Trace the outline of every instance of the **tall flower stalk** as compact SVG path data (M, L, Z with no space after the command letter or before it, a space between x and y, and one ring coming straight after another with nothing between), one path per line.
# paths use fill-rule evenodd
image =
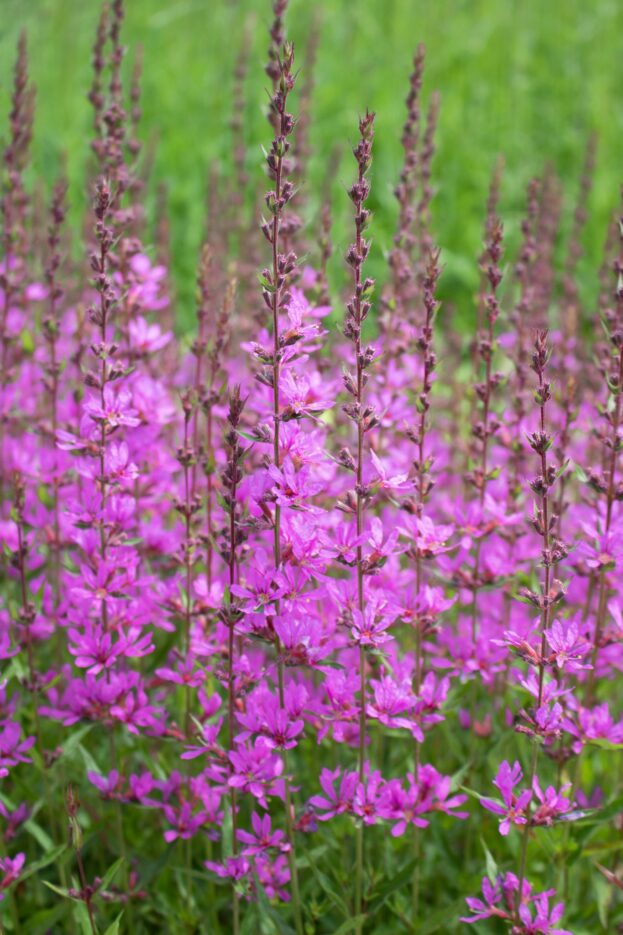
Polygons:
M184 596L182 610L182 652L186 664L192 664L191 640L192 636L193 596L193 569L198 559L197 541L194 528L195 518L201 507L201 497L192 491L192 470L198 459L192 441L192 418L197 406L196 393L191 389L184 392L182 396L183 422L183 441L177 452L177 459L182 469L183 476L182 485L182 496L176 499L175 508L184 519L184 536L181 548L180 561L184 571ZM184 712L183 723L186 736L190 736L192 693L190 684L186 684L184 692Z
M543 575L539 592L525 591L525 597L541 611L538 632L539 649L537 662L538 682L535 710L537 714L544 704L544 686L548 629L552 620L552 610L564 597L564 587L554 576L554 567L566 557L567 549L554 533L557 523L552 494L552 490L564 469L557 470L547 457L554 440L549 429L547 415L548 403L552 400L551 384L548 378L547 371L550 355L547 332L539 331L536 337L531 367L537 378L537 386L534 395L539 414L537 428L528 437L529 445L537 457L539 472L530 483L531 489L537 498L531 524L542 541L541 556ZM517 914L521 903L525 877L530 826L530 808L523 832L519 860ZM536 777L539 747L538 730L534 735L531 761L527 788L532 789Z
M236 551L245 538L240 525L239 507L237 501L239 484L242 479L242 465L245 453L240 440L239 430L245 403L240 396L240 389L237 385L230 396L227 417L228 426L225 434L226 464L222 472L223 501L226 512L226 523L223 534L224 545L222 552L228 568L228 587L220 616L228 629L227 663L228 731L228 751L231 757L234 746L236 724L235 715L236 694L235 677L235 626L240 616L232 591L237 579ZM231 825L231 852L235 860L238 855L238 810L236 789L232 784L229 789ZM240 929L240 913L239 896L232 886L233 933L237 935Z
M422 299L425 313L420 335L417 340L417 348L421 355L423 364L422 381L416 396L416 407L419 417L415 428L409 431L409 436L416 445L416 456L413 463L415 490L414 507L417 518L421 521L424 515L425 502L434 484L430 476L432 460L426 449L426 437L430 424L429 416L434 375L438 360L433 345L433 326L440 303L436 300L436 290L441 270L439 263L440 250L433 250L428 259L422 283ZM420 696L424 671L423 639L427 616L425 612L415 616L415 659L413 688L416 698ZM415 923L419 915L420 863L420 829L414 825L413 832L415 865L412 880L412 917ZM423 565L423 554L415 543L416 597L419 601L426 583ZM415 776L417 780L420 764L420 744L415 737Z
M415 254L417 241L414 227L418 200L419 171L420 154L418 150L421 131L421 107L420 100L425 58L425 47L421 43L417 48L413 61L412 71L409 77L409 90L406 100L407 115L402 132L403 163L394 193L399 207L397 224L389 259L391 275L388 293L383 298L383 326L390 342L399 339L401 331L409 317L409 307L414 303L415 291L414 287L418 269Z
M613 265L615 277L614 306L604 311L603 318L607 342L607 351L602 369L608 392L608 404L601 409L606 423L603 441L604 448L603 471L591 471L590 480L592 485L605 500L605 509L600 532L602 541L602 555L598 575L598 598L591 659L592 669L588 678L587 695L590 703L595 693L598 660L606 618L609 583L607 572L613 563L609 555L609 540L612 536L615 503L623 501L623 480L617 480L617 471L623 446L623 214L619 220L620 253Z
M500 428L500 421L493 409L493 395L502 378L502 374L493 370L493 364L496 347L495 338L495 326L500 314L500 306L497 293L502 277L500 266L502 254L502 226L493 213L487 217L486 226L487 238L482 263L483 272L489 285L483 299L487 324L477 336L476 350L481 362L482 380L474 385L474 391L480 405L480 416L472 427L476 448L474 466L467 477L476 490L481 513L479 520L482 524L487 484L494 478L496 472L490 468L490 452L491 440ZM481 585L480 572L482 537L478 536L475 545L474 564L472 584L473 597L472 610L472 640L476 641L478 629L478 593Z
M215 458L215 408L221 403L224 391L222 386L217 385L222 377L223 357L225 353L231 327L231 320L235 303L237 287L237 280L233 272L228 278L222 302L215 319L213 332L208 343L207 354L207 374L205 382L201 388L199 401L205 415L205 443L203 455L203 467L205 478L206 521L204 538L206 550L205 562L206 582L208 593L212 587L214 574L213 521L215 492L214 475L216 469Z
M95 229L98 249L91 254L91 264L94 274L94 285L99 297L99 307L93 306L90 311L90 319L98 331L99 341L92 346L92 351L99 364L99 373L95 370L87 374L87 383L99 391L100 414L98 419L100 432L98 445L100 508L100 559L105 564L107 553L107 537L105 519L108 491L106 468L106 451L108 434L115 428L108 417L107 396L110 389L109 384L123 374L113 362L117 347L109 338L109 330L116 300L110 273L110 258L114 240L114 233L112 225L112 193L107 182L101 178L97 185L95 208L96 224ZM101 601L101 620L104 633L108 630L107 600Z
M0 397L4 397L5 392L11 378L15 339L9 327L9 316L13 303L19 303L25 272L24 265L27 252L26 214L28 205L28 198L24 183L24 171L27 165L32 134L34 99L34 89L29 81L28 58L26 34L21 32L18 44L18 52L14 70L14 79L9 118L10 126L8 143L3 153L2 166L2 197L0 201L1 227L0 233L3 258L0 267L0 291L2 306L0 312ZM3 500L6 468L5 457L5 417L0 419L0 506Z
M56 444L59 421L58 417L59 401L59 381L61 369L57 348L60 326L58 305L63 295L63 290L58 279L58 271L61 263L60 242L62 227L65 219L66 209L65 201L67 186L66 181L59 181L55 187L50 210L50 224L48 234L48 255L45 270L45 278L48 291L48 305L46 314L42 320L43 334L48 350L48 360L45 368L49 398L50 421L49 426L51 442L54 448L54 454L52 468L52 498L53 526L51 547L52 557L52 578L54 609L57 613L60 600L61 548L59 487L60 483L59 470L59 456Z
M432 161L436 151L435 138L440 109L441 99L439 92L435 91L431 96L428 107L426 124L422 142L419 165L419 173L420 195L416 208L415 225L418 248L418 257L421 275L424 272L426 261L433 247L430 229L430 209L434 194L433 187L431 183L432 171Z
M280 317L287 309L289 302L288 283L296 267L297 257L292 251L282 252L282 230L287 207L294 194L294 186L287 176L291 163L288 157L291 146L290 140L295 124L293 115L288 112L288 98L294 87L296 76L294 70L294 51L291 45L285 44L282 56L274 63L279 72L279 78L273 78L276 88L271 100L271 112L275 135L266 159L269 177L274 186L264 197L270 217L262 222L262 231L271 248L271 266L264 270L261 277L263 298L270 312L272 329L272 371L269 379L272 386L273 464L278 470L280 463L280 427L281 421L280 378L283 349L280 326ZM296 857L291 787L287 769L287 756L284 749L286 829L290 847L289 860L292 884L293 908L297 933L303 932ZM273 511L273 558L275 570L279 570L281 565L281 506L276 499ZM284 709L285 696L284 665L278 640L277 643L278 686L280 705Z
M431 395L437 359L433 344L433 326L440 304L436 298L436 290L441 270L439 263L440 250L433 250L429 257L422 285L422 298L425 315L420 335L417 340L417 348L423 359L423 369L421 386L416 397L416 406L419 416L416 427L409 434L412 441L416 444L417 452L414 462L415 502L416 516L423 518L426 500L434 484L430 476L432 460L426 449L426 436L431 423L428 417L431 405ZM414 690L418 695L421 688L423 672L422 643L422 624L418 621L416 631ZM423 565L423 557L420 550L416 549L415 561L416 573L416 593L418 594L425 583Z
M372 150L375 114L368 112L358 121L360 138L353 152L357 165L357 179L348 192L354 208L355 241L350 246L345 259L352 270L353 294L348 303L344 334L353 343L355 372L346 376L346 386L354 400L343 408L356 429L355 482L354 512L356 520L357 544L356 548L357 604L359 613L364 617L365 609L363 549L361 544L364 528L364 508L368 496L364 483L364 436L376 423L376 418L365 400L365 388L368 378L366 372L375 357L372 347L364 347L362 341L362 326L370 311L374 280L363 277L363 267L369 252L369 245L364 236L370 213L365 206L371 189L367 174L372 162ZM366 720L366 652L364 642L359 642L359 745L358 768L359 782L364 783L365 754L367 729ZM356 848L355 899L355 915L360 918L363 905L364 831L364 825L362 821L357 825ZM358 920L356 930L361 933L364 925Z

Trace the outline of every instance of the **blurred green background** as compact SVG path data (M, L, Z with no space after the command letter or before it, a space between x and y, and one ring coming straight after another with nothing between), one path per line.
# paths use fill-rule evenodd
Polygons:
M496 156L503 153L506 165L500 208L512 246L516 245L526 182L550 161L563 181L566 198L563 228L569 225L587 136L594 129L599 136L597 169L581 267L585 300L592 302L607 222L618 203L623 135L623 4L615 0L378 0L291 0L287 33L302 52L316 15L321 21L311 132L314 154L308 183L311 225L317 194L328 181L333 189L336 257L332 269L336 289L343 274L341 256L348 242L348 200L344 192L353 171L348 146L356 134L356 114L367 105L378 113L374 192L374 271L382 276L382 255L390 243L397 213L392 191L401 163L400 137L411 58L418 41L427 44L424 101L435 88L443 95L434 168L436 195L433 207L434 234L445 252L444 297L459 307L461 322L469 326L487 187ZM129 50L128 69L137 43L144 48L142 139L156 142L154 179L169 186L175 273L182 322L191 320L195 265L204 224L205 192L209 164L216 158L225 174L231 169L230 121L232 74L246 22L253 22L247 86L246 127L249 169L259 179L263 170L261 145L270 139L264 115L267 81L263 71L271 13L269 0L128 0L124 37ZM98 0L0 0L0 90L3 114L7 113L15 41L22 26L28 30L33 77L39 91L34 144L35 171L51 183L58 169L61 151L67 154L74 218L85 208L84 170L89 150L91 111L85 96L90 83L90 53L99 11ZM327 180L330 155L336 144L344 146L340 168Z

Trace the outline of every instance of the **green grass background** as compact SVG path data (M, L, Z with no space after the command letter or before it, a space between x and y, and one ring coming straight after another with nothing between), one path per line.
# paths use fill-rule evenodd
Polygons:
M584 296L592 302L608 216L617 208L623 149L623 4L613 0L291 0L287 32L302 52L315 15L322 21L311 132L315 155L310 170L309 188L313 223L314 196L325 185L330 154L336 143L344 145L344 158L330 183L334 189L336 257L333 264L334 283L339 286L343 266L340 257L348 242L348 200L344 192L351 175L348 146L356 134L356 113L368 105L378 113L374 190L374 271L382 276L382 255L390 243L396 215L392 189L401 165L400 135L411 55L421 40L428 49L424 97L439 88L442 100L434 174L437 191L433 212L435 234L445 253L444 297L458 306L462 323L469 324L487 185L498 152L506 161L501 207L511 246L515 245L527 180L551 160L562 180L566 195L565 225L570 218L587 135L594 129L599 135L598 164L582 266ZM230 170L230 116L232 72L246 20L253 18L253 43L249 63L246 116L250 171L259 179L262 171L261 145L269 140L263 112L267 82L264 73L270 0L128 0L124 38L131 51L140 42L144 51L142 138L157 141L154 178L168 183L170 194L175 276L181 322L191 321L195 266L204 219L205 189L209 163L217 158L225 174ZM28 30L34 80L39 90L34 147L35 171L51 183L57 171L61 152L67 153L74 218L85 206L83 175L89 147L91 112L85 96L90 83L90 50L99 10L97 0L0 0L0 92L2 112L7 112L14 47L20 27Z

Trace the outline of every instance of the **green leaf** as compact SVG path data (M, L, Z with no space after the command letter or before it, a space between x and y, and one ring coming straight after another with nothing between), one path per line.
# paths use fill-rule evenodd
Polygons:
M451 790L454 794L461 786L461 781L469 772L473 765L472 761L468 761L454 773L451 778Z
M604 931L608 931L608 909L611 897L611 891L609 886L603 878L599 878L594 881L599 918Z
M62 896L63 898L67 898L71 899L75 901L73 897L69 896L68 890L64 888L58 886L48 881L42 881L45 886L58 895Z
M28 354L32 354L34 350L34 340L33 336L30 331L24 329L21 333L21 338L23 350Z
M379 910L390 896L397 890L403 887L410 881L417 862L415 857L406 863L396 874L374 893L373 893L369 908L369 915L371 916Z
M64 758L71 757L73 753L79 749L82 740L92 729L94 725L91 723L82 726L74 731L63 745L62 750L62 756L55 762L59 762Z
M309 864L310 868L317 881L320 886L322 891L334 904L341 914L347 918L350 916L350 910L339 894L333 889L330 879L323 873L312 863Z
M80 744L78 746L78 750L84 761L87 771L98 773L100 773L99 767L90 753Z
M119 935L120 929L119 927L123 912L122 912L106 930L104 935Z
M259 440L257 436L249 432L241 430L237 430L237 434L244 439L254 443L257 443Z
M596 824L606 823L620 815L623 810L623 795L620 795L611 802L602 808L587 813L586 818L580 819L583 823Z
M446 932L450 923L457 920L460 915L464 912L466 907L465 900L461 898L448 906L444 907L430 915L427 918L417 929L419 935L432 935L440 930Z
M294 930L286 923L281 914L275 910L271 906L264 889L256 874L254 875L255 881L255 887L258 907L262 918L269 917L273 923L279 935L295 935Z
M491 799L491 796L484 796L472 789L461 784L458 788L463 792L469 796L479 801L483 798ZM493 801L497 801L494 798Z
M23 826L25 830L35 838L45 852L50 851L54 845L54 843L52 839L36 821L29 819Z
M67 848L67 843L62 843L46 853L43 857L36 861L28 864L20 877L20 881L23 881L45 867L55 862L58 858ZM61 894L66 896L66 893Z
M366 919L366 914L360 914L343 923L332 935L346 935L356 929L361 924L362 926Z
M151 881L157 877L167 864L175 848L175 843L171 843L162 854L159 859L148 866L141 874L141 879L143 887L146 887Z
M608 740L604 738L594 738L587 742L592 746L595 746L603 749L612 751L623 750L623 743L615 743Z
M480 839L485 853L486 867L487 875L491 883L494 885L499 873L498 867L483 838Z
M21 658L21 654L19 654L12 658L8 667L3 676L3 679L8 682L14 677L19 681L23 681L26 677L27 671Z
M124 862L124 857L120 857L107 870L99 886L99 890L106 891L110 884Z
M83 901L75 901L74 912L82 930L83 935L93 935L93 931L91 925L87 908Z
M56 923L67 914L67 904L63 901L55 903L53 907L38 911L29 917L28 922L28 935L46 935L50 932L65 931L66 926L57 926Z

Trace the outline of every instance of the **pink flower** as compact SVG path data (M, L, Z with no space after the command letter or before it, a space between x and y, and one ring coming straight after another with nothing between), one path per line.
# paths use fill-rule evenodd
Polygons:
M81 668L86 668L91 674L96 675L114 665L117 659L124 651L124 640L119 640L113 644L111 632L103 632L96 628L91 628L81 634L77 629L71 628L68 632L72 643L68 647L68 651L76 657L76 665Z
M35 737L31 736L20 742L20 736L21 732L19 724L10 720L4 725L0 734L0 777L8 775L8 767L16 766L19 763L26 763L30 762L30 758L24 755L35 743Z
M314 473L309 466L304 466L297 472L292 462L287 460L280 469L272 464L267 471L275 482L274 492L277 504L292 509L317 512L319 508L307 502L311 498L320 492L324 486L324 482L314 479Z
M107 430L111 431L121 426L132 427L140 424L136 411L132 406L132 396L128 390L120 389L117 393L108 383L104 388L103 403L98 396L90 396L85 399L83 406L85 413L96 422L105 424Z
M138 468L130 459L129 449L126 442L119 442L111 441L106 450L106 469L107 475L110 481L122 484L128 484L135 480L139 474Z
M453 546L448 546L447 542L454 531L453 527L449 525L435 525L428 515L421 518L414 516L408 518L406 525L397 530L408 539L410 552L423 558L428 559L451 550Z
M243 584L234 584L231 589L233 594L242 600L240 609L244 614L255 613L275 613L274 605L285 593L284 588L279 586L277 576L268 559L265 552L261 551L255 555L255 563L250 565L247 569Z
M219 878L226 879L230 879L234 881L239 881L245 878L249 873L251 869L251 865L248 859L243 856L237 856L235 857L228 857L223 864L211 861L205 861L204 866L209 870L216 874Z
M363 613L357 609L352 610L353 624L351 631L354 641L360 645L377 647L392 639L391 635L386 632L392 622L393 618L388 616L379 615L377 609L374 605L367 605Z
M154 353L166 346L172 338L172 332L162 333L160 326L156 323L148 323L145 318L138 316L130 320L128 328L130 339L130 343L134 351L140 354L145 354Z
M285 854L290 848L285 838L284 832L280 830L272 831L270 815L266 814L262 817L253 811L251 818L253 833L249 833L243 829L238 830L238 839L246 845L241 853L246 856L255 856L270 848L276 848Z
M521 930L524 935L574 935L568 930L556 927L564 912L564 904L560 902L554 905L550 911L549 902L550 896L554 894L552 890L534 896L533 905L536 911L534 917L527 904L522 904L519 909L519 917L523 927Z
M279 899L285 902L290 901L290 895L284 887L290 881L290 874L288 858L282 854L274 858L268 856L264 853L255 857L255 867L259 881L266 893L267 899Z
M543 825L550 826L554 820L570 812L575 805L563 794L571 788L571 784L567 784L558 791L553 786L549 786L543 791L540 786L536 775L533 782L533 790L539 803L530 818L532 825Z
M374 703L368 704L366 708L368 715L388 727L399 728L407 728L419 742L423 742L424 736L419 726L411 718L403 717L404 713L413 711L415 704L415 698L409 684L399 684L390 677L383 675L380 680L373 680Z
M615 568L623 558L623 534L615 527L605 534L584 524L585 533L590 538L581 540L577 547L577 554L583 557L589 568L598 570Z
M370 455L377 477L374 481L374 486L381 490L389 490L398 493L409 493L413 488L413 483L410 481L407 473L403 473L388 477L386 470L381 461L374 451L370 450Z
M26 859L24 852L19 852L14 858L4 857L0 857L0 872L4 875L0 882L0 890L4 891L19 878ZM0 900L4 898L3 891L0 895Z
M524 777L518 760L511 767L507 761L503 761L493 782L502 795L503 804L485 798L481 799L481 804L490 811L503 817L499 827L500 834L507 835L510 829L511 824L518 825L524 825L528 821L526 812L533 793L529 790L524 790L518 796L513 792L514 788Z
M267 807L266 802L266 795L270 792L283 771L283 761L275 755L272 747L268 746L262 737L255 740L255 746L251 748L239 745L235 751L230 752L229 758L233 771L228 780L229 786L252 794L263 807Z
M493 882L486 877L482 879L482 892L484 900L471 897L465 899L473 915L461 918L463 922L472 923L494 917L510 921L515 911L516 894L519 888L519 881L513 873L507 873L503 876L498 876ZM525 881L523 889L523 895L529 895L529 885Z
M318 815L319 821L326 821L335 816L352 811L355 793L359 780L357 771L346 772L341 776L341 770L338 768L332 771L324 767L320 774L320 784L325 795L315 795L309 800L309 804L317 809L322 809L323 813ZM341 777L339 787L336 792L335 788L335 782Z
M164 839L168 844L179 838L184 840L192 838L206 822L208 816L204 810L197 813L193 813L191 804L187 802L183 802L179 808L164 804L163 811L166 819L173 827L164 832Z
M243 740L252 733L259 733L264 739L267 746L272 749L292 749L297 745L296 737L304 730L304 722L299 719L292 719L288 711L280 707L277 699L271 696L261 700L255 709L246 714L238 714L238 721L247 729L240 735Z
M371 522L371 528L369 532L362 535L360 539L361 543L371 547L370 552L366 549L364 553L364 574L370 574L379 569L391 555L405 550L397 546L398 532L394 529L385 538L382 522L378 517L374 517Z

